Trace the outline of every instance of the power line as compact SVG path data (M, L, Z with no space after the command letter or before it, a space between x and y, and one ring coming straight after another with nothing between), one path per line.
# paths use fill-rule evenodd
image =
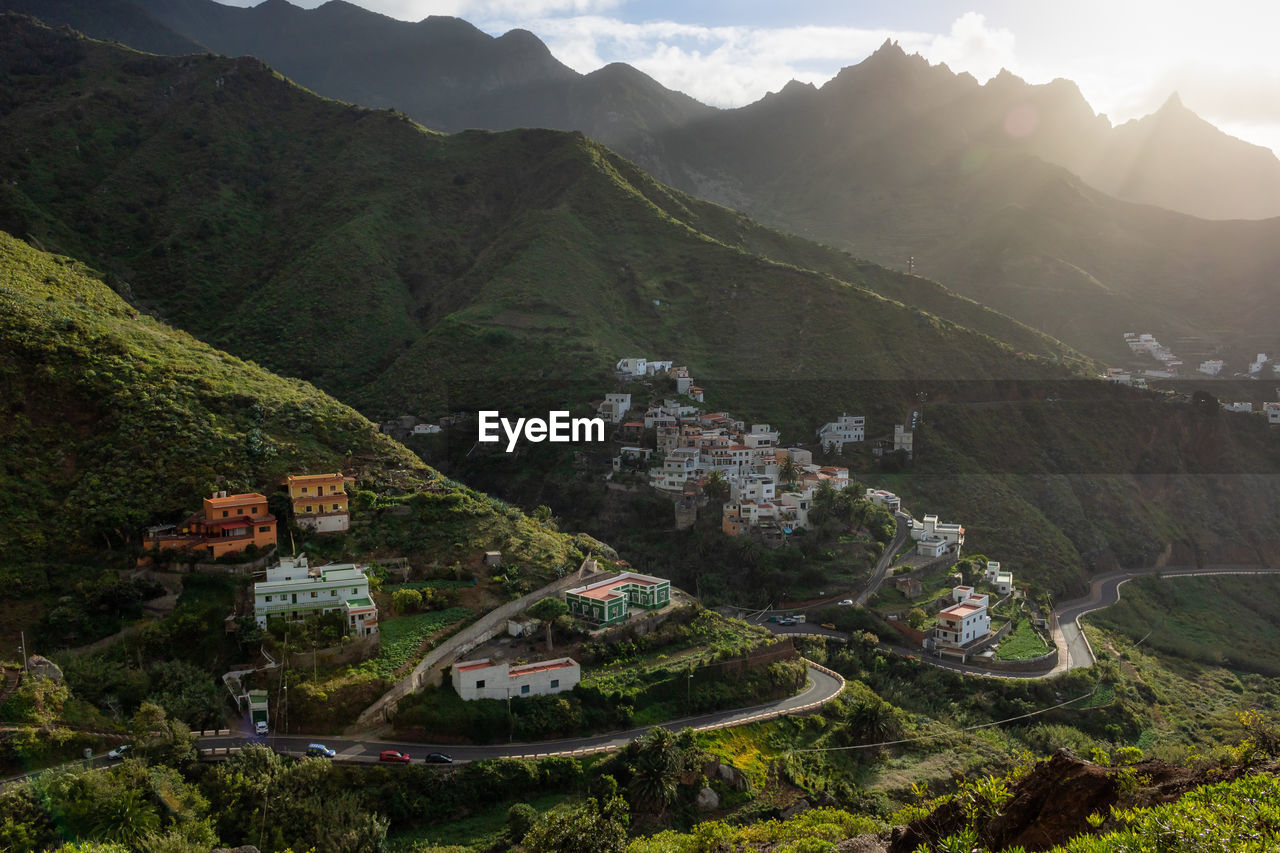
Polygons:
M963 728L918 737L885 742L835 747L820 747L789 750L788 753L827 752L877 748L887 746L893 746L939 738L944 736L996 726L1040 715L1092 696L1097 692L1096 687L1088 693L1046 708L1002 720L979 724Z

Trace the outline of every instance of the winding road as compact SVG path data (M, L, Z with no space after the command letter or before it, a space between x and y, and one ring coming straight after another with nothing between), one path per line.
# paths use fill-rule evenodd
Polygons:
M647 732L652 727L646 726L594 736L528 743L514 743L491 745L462 745L356 739L340 735L270 735L263 737L244 735L219 736L202 738L199 744L202 750L234 749L254 743L263 743L284 754L302 755L309 744L319 742L337 751L337 759L358 762L377 762L379 751L390 749L403 751L419 762L427 753L440 752L449 755L456 761L519 757L528 758L591 753L620 749ZM659 724L662 728L674 731L690 728L701 730L724 728L815 709L838 695L844 687L844 679L836 673L809 663L807 689L793 696L748 708L685 717ZM223 754L216 753L207 757L218 758Z
M899 646L882 643L880 647L893 653L914 656L931 665L972 676L1014 679L1042 679L1073 669L1092 666L1096 659L1079 623L1081 617L1117 603L1121 598L1120 587L1128 581L1145 577L1172 578L1235 575L1280 575L1280 568L1251 565L1219 565L1202 567L1184 566L1124 570L1106 573L1093 577L1088 595L1062 603L1054 610L1055 626L1052 635L1059 652L1058 661L1052 669L1040 672L997 671L974 665L938 658ZM783 625L764 623L773 633L824 636L846 639L845 633L809 624ZM762 615L751 621L763 621Z

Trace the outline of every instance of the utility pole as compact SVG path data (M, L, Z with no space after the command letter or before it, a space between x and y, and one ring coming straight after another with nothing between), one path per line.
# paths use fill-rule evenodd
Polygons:
M507 709L509 725L509 743L513 743L513 719L511 707L511 688L509 685L506 689Z
M909 255L908 260L908 273L909 275L913 274L914 266L914 257Z
M29 670L28 659L25 642L25 632L20 630L21 651L24 674L25 673L29 674Z

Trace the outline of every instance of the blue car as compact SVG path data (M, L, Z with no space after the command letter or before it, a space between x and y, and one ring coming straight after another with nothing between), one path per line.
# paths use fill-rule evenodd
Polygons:
M336 751L320 743L312 743L307 748L305 752L306 756L314 756L332 758L336 755Z

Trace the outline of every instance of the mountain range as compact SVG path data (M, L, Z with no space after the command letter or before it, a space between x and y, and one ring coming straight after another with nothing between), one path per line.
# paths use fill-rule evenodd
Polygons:
M583 404L601 390L623 352L680 352L702 379L974 379L1069 375L1051 362L1084 362L1060 343L926 280L887 271L809 242L766 230L740 214L663 187L629 162L579 134L539 130L439 135L398 114L326 101L288 83L259 60L192 56L174 59L124 51L7 16L0 70L7 85L0 120L0 226L50 249L87 259L139 305L214 344L288 375L307 379L373 413L475 407L521 387L529 403ZM566 382L582 380L578 400L564 400Z
M747 213L760 222L899 269L911 268L1100 359L1123 359L1122 333L1147 329L1177 344L1188 361L1209 356L1240 358L1276 347L1276 334L1265 319L1279 307L1271 273L1280 256L1280 213L1280 161L1269 151L1227 136L1187 110L1175 95L1154 115L1116 127L1095 113L1069 80L1033 86L1005 71L985 84L905 53L892 41L819 88L797 83L742 109L716 110L668 89L630 66L614 64L583 76L557 61L535 36L519 29L495 38L456 18L431 17L412 24L335 0L308 11L279 0L241 9L206 0L113 0L111 14L83 0L0 0L0 7L30 12L102 37L129 41L121 22L130 21L134 47L161 52L184 52L193 43L226 55L252 54L320 94L370 106L397 108L433 130L539 128L574 129L606 144L671 186Z
M1265 423L1193 412L1079 378L1099 366L1062 343L922 277L895 272L824 246L765 228L740 213L683 195L582 134L544 130L438 134L391 110L372 110L315 97L257 59L143 54L6 14L0 22L0 227L40 249L77 258L133 306L235 356L316 385L371 416L496 407L514 415L564 408L579 412L615 386L611 367L620 356L641 353L678 357L707 389L708 405L772 423L798 442L840 410L865 411L881 430L927 396L926 432L913 474L892 485L916 504L966 522L975 536L1056 592L1075 590L1091 567L1145 563L1173 545L1210 555L1228 543L1264 555L1280 540L1272 447ZM465 479L488 466L496 475L482 483L525 505L557 504L556 487L530 501L488 461L473 459L451 471ZM521 478L561 484L561 458L510 461ZM1250 516L1205 512L1224 501L1257 508ZM172 493L142 491L134 502L169 505Z

